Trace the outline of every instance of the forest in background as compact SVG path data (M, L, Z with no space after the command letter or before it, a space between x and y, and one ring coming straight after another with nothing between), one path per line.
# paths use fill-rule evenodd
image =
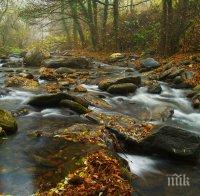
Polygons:
M60 51L68 49L86 49L90 51L108 51L113 52L117 51L124 52L146 52L168 56L180 51L187 52L199 51L200 29L199 19L200 11L200 0L104 0L29 0L25 1L1 0L0 3L0 51L1 55L14 52L16 53L32 47L38 47L45 50L54 51Z

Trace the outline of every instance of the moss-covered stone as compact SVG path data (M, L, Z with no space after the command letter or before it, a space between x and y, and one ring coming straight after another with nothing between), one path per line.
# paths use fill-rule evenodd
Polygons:
M74 101L73 101L66 99L67 100L62 100L60 103L61 106L66 107L80 114L84 114L89 112L90 110L82 105Z
M0 129L1 127L0 135L5 135L3 134L9 135L15 133L17 130L17 123L15 119L10 112L9 112L5 110L0 109Z
M134 93L136 91L137 87L137 86L131 83L125 83L123 84L118 84L110 86L107 91L112 94L120 94L125 95L130 93Z

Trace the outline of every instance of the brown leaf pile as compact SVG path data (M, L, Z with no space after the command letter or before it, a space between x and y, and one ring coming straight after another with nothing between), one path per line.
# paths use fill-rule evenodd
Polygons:
M103 151L99 151L95 153L88 156L85 161L83 167L73 173L68 175L67 182L61 185L61 184L56 188L52 189L48 192L42 193L37 194L41 196L50 195L54 196L61 195L74 196L74 195L78 196L99 195L105 195L109 196L113 195L126 196L130 196L133 190L129 183L122 178L121 174L120 165L117 159L113 158L109 156Z
M32 79L28 79L23 77L17 76L14 76L7 78L5 82L5 85L8 87L22 87L28 89L36 89L40 86L39 85L38 81L36 81Z
M56 136L57 137L61 137L69 141L89 143L95 144L103 146L105 146L105 142L104 139L108 133L107 132L104 126L94 126L91 128L84 124L76 124L78 125L74 125L66 129L65 129L63 133Z

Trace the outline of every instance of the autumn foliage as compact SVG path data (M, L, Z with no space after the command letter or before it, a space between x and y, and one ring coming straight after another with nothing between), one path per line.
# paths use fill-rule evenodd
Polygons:
M110 156L104 151L101 150L89 155L86 158L82 167L74 172L68 175L65 182L60 184L55 188L47 192L43 193L37 193L41 196L50 195L54 196L61 195L73 196L75 195L79 196L92 195L105 195L110 196L112 195L129 196L132 194L133 190L128 182L123 179L122 176L121 168L120 164L118 160Z

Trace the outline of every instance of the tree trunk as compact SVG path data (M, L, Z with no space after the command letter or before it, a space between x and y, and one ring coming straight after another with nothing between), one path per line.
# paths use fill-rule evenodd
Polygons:
M94 24L96 35L96 39L98 45L99 38L98 23L98 6L96 5L98 5L96 1L93 1L93 12L94 18L93 22L94 20Z
M106 38L106 27L108 18L108 14L109 0L105 0L104 5L105 3L104 8L103 14L102 25L102 32L101 35L102 33L101 37L102 35L102 40L103 48L105 46Z
M80 23L78 18L77 11L77 0L69 0L69 5L71 10L71 14L75 25L74 25L76 28L78 32L83 48L85 45L85 39L83 31Z
M115 42L115 47L118 51L120 49L119 44L119 0L114 0L113 3L113 30Z
M93 49L96 50L97 48L97 44L96 31L94 23L94 19L93 14L92 4L91 0L87 0L87 8L85 5L83 1L78 1L81 9L81 11L85 18L88 26L89 27L90 35L91 40Z
M177 4L176 11L176 17L174 17L174 25L173 23L174 30L173 39L174 47L172 48L172 52L174 53L178 51L180 47L180 41L181 37L185 32L187 29L189 21L188 11L189 9L189 1L187 0L179 0Z
M161 26L160 45L160 49L159 50L161 55L169 55L173 52L171 50L172 42L172 34L173 28L172 30L173 17L173 13L172 0L164 0L162 1L163 9L162 19Z
M61 5L61 18L64 32L65 32L67 37L67 41L70 43L71 42L69 29L68 29L65 17L66 13L65 15L65 9L66 3L65 5L65 0L62 0L60 1Z

